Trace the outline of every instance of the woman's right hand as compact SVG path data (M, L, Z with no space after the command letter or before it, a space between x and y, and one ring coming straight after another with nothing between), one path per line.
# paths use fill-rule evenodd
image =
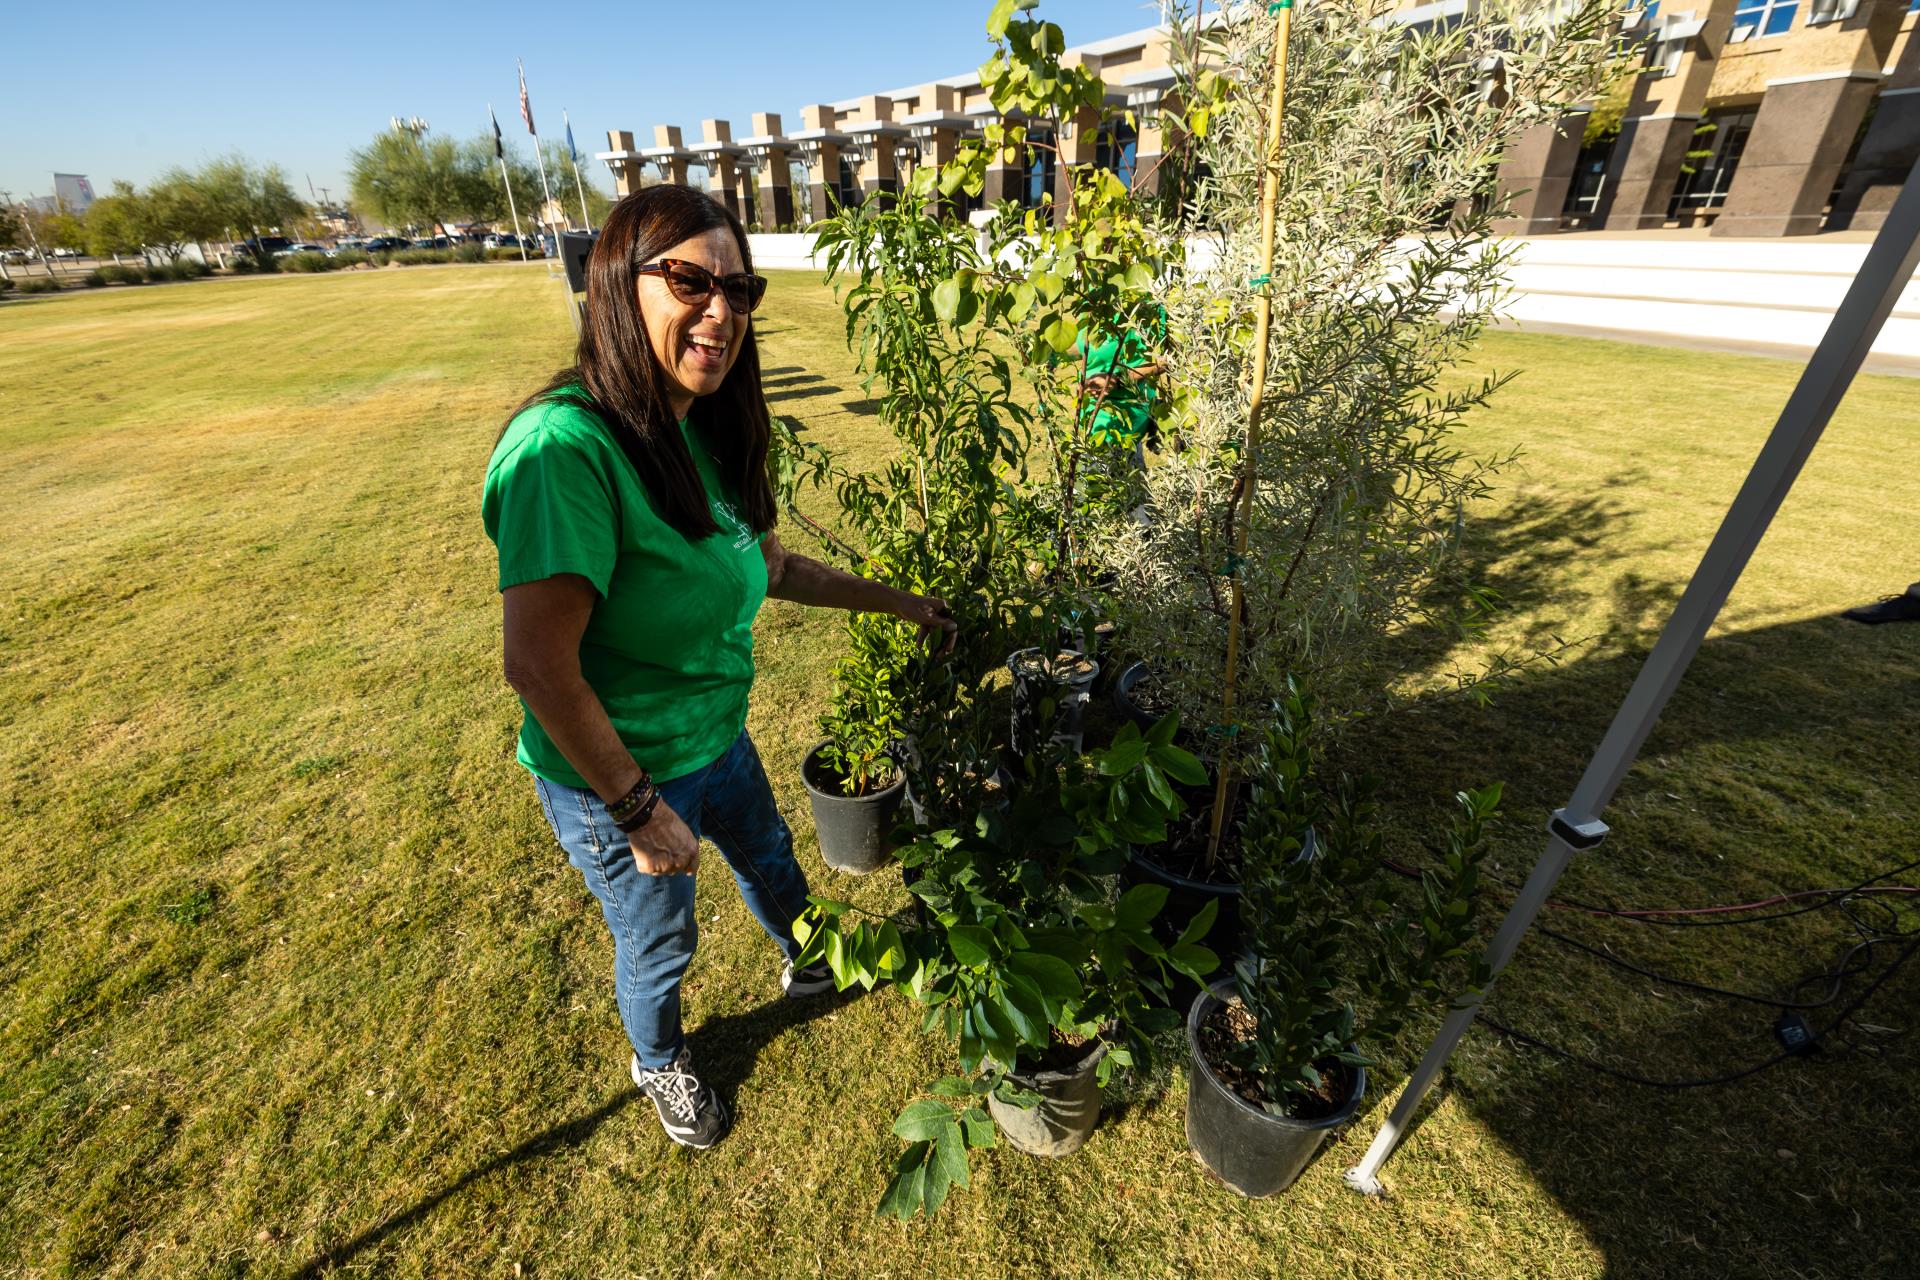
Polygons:
M646 875L694 874L699 860L699 842L684 821L663 800L659 800L649 821L627 837L639 871Z

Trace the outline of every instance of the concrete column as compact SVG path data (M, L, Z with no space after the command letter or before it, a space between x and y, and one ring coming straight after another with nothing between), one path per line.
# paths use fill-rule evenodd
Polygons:
M721 151L709 157L707 161L711 191L737 218L743 214L734 157ZM704 143L732 144L730 122L717 119L707 119L702 122Z
M624 197L640 189L642 177L642 164L636 159L624 159L613 163L613 170L617 196ZM609 151L631 153L635 151L635 137L631 131L609 130L608 135Z
M1834 201L1828 224L1835 228L1878 231L1920 154L1920 86L1881 92L1874 116L1841 189Z
M1096 157L1101 113L1093 109L1082 109L1073 118L1067 131L1071 137L1056 136L1055 144L1058 149L1053 185L1053 218L1057 226L1064 222L1071 197L1073 167L1083 165L1091 165ZM1098 55L1072 53L1062 59L1063 70L1084 67L1098 75L1101 68Z
M1697 113L1627 117L1609 160L1607 176L1596 219L1603 230L1657 229L1663 225L1687 154L1702 116Z
M858 174L863 193L867 195L897 192L900 186L893 141L883 136L876 136L867 140L866 157L859 167ZM882 95L869 95L861 99L856 111L859 121L891 122L892 118L892 100Z
M1588 115L1584 112L1567 114L1554 121L1537 125L1524 132L1505 156L1495 176L1499 197L1512 199L1510 216L1493 221L1494 232L1509 235L1541 235L1560 231L1562 211L1574 176L1574 169Z
M1002 148L991 152L985 174L985 181L982 197L984 207L992 208L1004 202L1018 202L1025 177L1025 166L1019 150L1015 148L1013 160L1006 159L1006 149Z
M789 152L785 146L769 146L760 154L758 180L759 215L763 229L768 230L796 221L792 192ZM755 113L752 118L754 137L759 138L779 138L783 136L781 115L774 113Z
M671 184L684 186L688 184L688 162L684 156L666 157L663 179ZM683 146L682 131L679 126L656 125L654 129L655 147L679 149Z
M1162 111L1178 111L1177 101L1170 96L1159 104L1139 109L1137 113L1136 174L1133 188L1136 194L1145 197L1157 196L1161 188L1163 160L1170 140L1162 123Z
M1715 236L1780 236L1813 234L1821 229L1823 212L1867 108L1877 92L1879 77L1855 78L1860 73L1841 73L1816 79L1769 83L1723 208L1710 231Z
M837 187L840 161L839 146L833 143L822 142L810 147L806 156L809 168L808 196L810 220L816 222L831 216L834 206L831 194ZM827 104L812 104L802 108L802 121L805 130L836 130L838 126L835 109Z

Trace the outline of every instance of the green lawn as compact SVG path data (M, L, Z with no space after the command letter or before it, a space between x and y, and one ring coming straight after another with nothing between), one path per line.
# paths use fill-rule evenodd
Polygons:
M519 710L500 677L492 556L477 515L481 470L507 410L567 354L559 289L536 266L414 269L119 290L0 308L0 770L0 1276L843 1276L1910 1276L1920 1244L1920 1069L1912 1039L1919 965L1880 992L1844 1046L1729 1088L1664 1094L1616 1084L1476 1031L1374 1203L1340 1185L1407 1066L1382 1066L1360 1125L1282 1198L1243 1203L1211 1184L1184 1149L1184 1073L1134 1089L1079 1156L1057 1164L993 1152L933 1225L876 1218L898 1108L949 1064L897 996L790 1006L778 1000L778 962L723 875L702 877L700 954L686 988L697 1058L737 1102L737 1132L708 1154L670 1148L629 1084L599 912L554 845L511 749ZM1617 834L1567 878L1565 896L1639 906L1732 901L1857 878L1914 856L1920 796L1920 627L1859 628L1831 615L1920 577L1911 479L1920 463L1920 380L1860 379L1609 816ZM1459 784L1509 781L1498 873L1519 879L1798 373L1786 362L1502 332L1483 344L1488 363L1526 371L1470 429L1475 446L1526 448L1475 537L1485 576L1515 607L1496 640L1587 639L1565 662L1521 677L1489 711L1428 695L1362 741L1409 822L1403 844ZM1513 1025L1657 1076L1712 1074L1769 1056L1771 1011L1649 987L1536 936L1494 999ZM883 908L905 899L894 876L851 882L820 867L796 771L836 652L837 617L772 603L762 616L753 726L817 887ZM857 464L886 446L849 366L831 297L814 276L780 273L760 322L771 397ZM1552 924L1642 962L1758 992L1786 987L1848 938L1834 912L1749 929L1657 930L1556 912Z

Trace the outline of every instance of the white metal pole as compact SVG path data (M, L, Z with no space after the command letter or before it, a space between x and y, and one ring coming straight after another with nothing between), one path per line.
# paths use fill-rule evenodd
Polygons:
M1381 1193L1378 1172L1397 1147L1424 1097L1476 1015L1479 1006L1577 852L1597 846L1608 833L1602 815L1860 367L1920 259L1920 162L1916 162L1881 230L1657 642L1580 779L1567 806L1552 815L1547 846L1486 951L1487 987L1450 1013L1358 1166L1345 1175L1350 1187L1372 1196Z

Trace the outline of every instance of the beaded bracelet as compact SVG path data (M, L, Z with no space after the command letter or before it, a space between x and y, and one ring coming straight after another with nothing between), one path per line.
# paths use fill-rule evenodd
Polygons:
M616 824L632 817L646 804L655 791L651 775L643 770L640 778L626 794L607 804L609 814Z

